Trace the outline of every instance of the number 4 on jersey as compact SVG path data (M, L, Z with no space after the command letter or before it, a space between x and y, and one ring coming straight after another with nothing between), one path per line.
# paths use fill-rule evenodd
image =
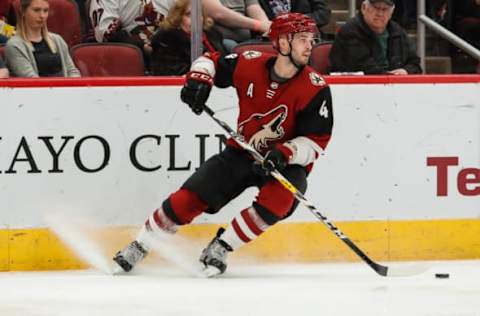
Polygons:
M328 118L329 113L328 109L326 105L326 102L325 99L320 107L319 112L320 116L327 118Z

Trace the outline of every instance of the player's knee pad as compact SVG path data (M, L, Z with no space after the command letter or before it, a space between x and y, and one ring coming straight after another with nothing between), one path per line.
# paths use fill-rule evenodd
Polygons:
M270 213L279 219L285 218L292 214L298 203L293 194L277 181L277 180L269 182L262 187L257 198L257 204L261 206ZM297 165L291 165L284 170L283 174L300 192L304 193L307 187L307 183L306 179L307 175L305 168Z
M285 192L279 193L278 191L270 196L265 196L269 193L263 192L257 197L257 201L254 205L257 209L257 205L261 205L264 210L266 210L276 218L281 219L285 217L291 209L294 203L295 197L289 192Z
M182 225L190 223L195 217L199 215L208 208L207 204L199 198L197 194L186 189L180 189L172 194L163 202L162 206L167 216L178 225Z

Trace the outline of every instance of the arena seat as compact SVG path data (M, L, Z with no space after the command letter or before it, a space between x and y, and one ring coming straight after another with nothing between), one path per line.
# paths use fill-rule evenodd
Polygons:
M48 30L54 33L60 34L70 48L71 47L82 42L84 37L82 33L81 19L78 7L76 2L72 0L49 0L49 12L47 24ZM20 0L14 0L14 6L16 11L18 12L20 5Z
M239 54L240 54L246 51L253 50L269 53L276 54L277 52L273 47L271 43L269 42L259 42L257 43L253 42L251 43L241 43L237 45L233 48L233 52Z
M137 47L133 45L124 43L83 43L75 46L70 49L70 53L75 64L80 71L82 76L98 76L102 77L109 76L143 76L145 73L145 69L142 51Z
M317 71L322 74L326 74L328 73L328 69L330 65L329 60L329 55L332 45L333 44L329 42L326 42L316 45L312 50L311 58L310 62L312 67Z
M332 42L325 42L317 45L312 49L312 53L310 63L313 68L322 74L326 74L328 70L329 64L329 60L328 58L330 50L332 46ZM261 42L257 43L242 43L238 45L233 48L233 52L239 54L249 50L255 50L268 53L276 54L277 52L269 42Z

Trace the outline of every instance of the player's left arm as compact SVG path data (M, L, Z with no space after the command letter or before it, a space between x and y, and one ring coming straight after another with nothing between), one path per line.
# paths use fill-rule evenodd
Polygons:
M236 53L228 54L222 54L218 52L216 53L208 53L196 59L191 65L190 72L196 72L205 74L211 77L214 81L215 85L221 88L229 87L233 85L233 78L239 57Z
M333 126L333 113L331 92L329 86L324 86L300 112L296 115L296 137L282 144L288 148L291 153L288 160L288 164L297 164L306 166L315 161L318 157L325 149L330 139Z
M181 91L181 97L182 101L189 105L189 106L195 114L199 115L203 112L204 106L210 94L213 84L220 87L227 87L233 84L233 74L237 64L238 55L232 54L225 56L218 53L214 53L212 54L206 54L196 59L192 64L190 70L186 75L186 81L184 86Z

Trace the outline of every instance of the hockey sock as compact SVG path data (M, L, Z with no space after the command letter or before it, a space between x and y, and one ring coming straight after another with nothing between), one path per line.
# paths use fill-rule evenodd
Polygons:
M245 209L232 220L230 224L220 238L233 248L235 250L247 243L255 239L270 227L258 214L256 210L252 207Z
M146 221L144 226L146 231L151 232L159 232L157 231L166 232L172 234L176 233L178 225L173 222L164 212L163 208L159 208L154 211Z
M138 234L136 240L149 252L149 244L152 237L156 234L160 234L164 233L175 234L177 230L178 225L173 222L164 212L163 208L159 208L154 211L146 221L142 228Z

